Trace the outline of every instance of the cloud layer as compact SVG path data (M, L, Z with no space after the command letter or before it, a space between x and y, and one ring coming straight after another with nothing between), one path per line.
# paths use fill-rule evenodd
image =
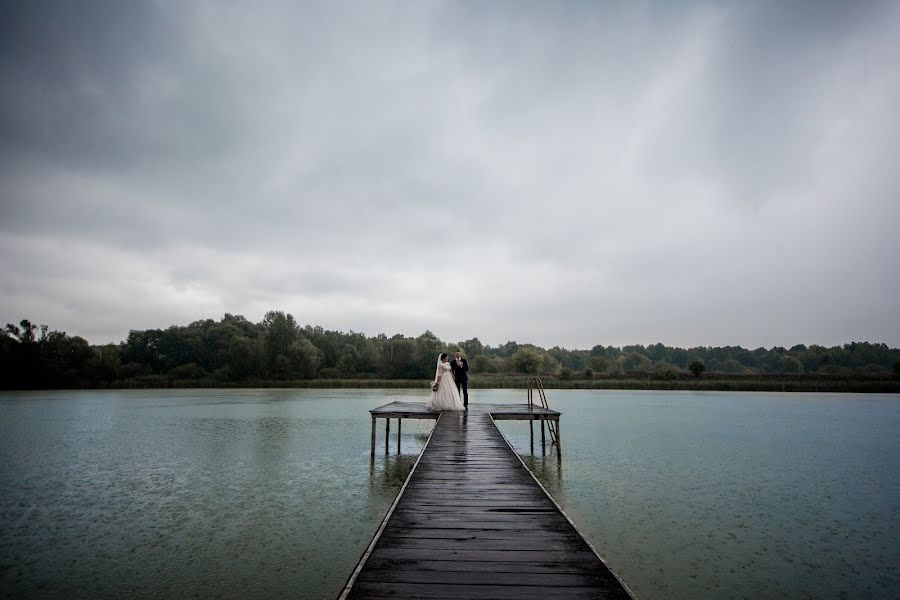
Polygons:
M571 347L634 343L766 346L870 340L900 346L900 282L891 269L900 251L900 177L894 164L900 152L900 7L895 3L747 3L640 4L491 2L41 3L18 1L0 24L0 316L8 322L27 317L97 342L122 340L130 328L162 327L232 312L257 321L268 308L287 309L300 321L343 330L414 334L430 329L448 341L478 336L491 345L513 340Z

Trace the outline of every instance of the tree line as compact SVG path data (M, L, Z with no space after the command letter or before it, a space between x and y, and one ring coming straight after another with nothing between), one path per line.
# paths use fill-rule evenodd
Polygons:
M0 378L5 389L33 389L71 387L99 387L200 382L247 385L308 380L420 380L432 377L437 354L460 349L469 361L475 384L479 375L539 375L564 380L638 375L659 378L727 374L735 376L784 374L793 376L812 375L856 377L894 377L900 374L900 351L881 343L855 342L829 348L819 345L746 349L739 346L681 348L662 345L595 346L590 349L571 350L557 346L548 349L512 341L496 346L485 345L476 338L448 344L428 330L417 337L377 335L327 330L319 326L300 326L290 313L270 310L258 324L238 315L227 314L220 320L207 319L161 329L133 330L118 344L91 345L87 340L23 320L18 325L7 324L0 337Z

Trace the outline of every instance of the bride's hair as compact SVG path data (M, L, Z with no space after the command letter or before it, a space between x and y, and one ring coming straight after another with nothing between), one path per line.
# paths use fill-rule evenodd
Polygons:
M439 355L436 365L435 377L435 381L437 381L441 375L441 367L444 359L448 357L447 353L444 352Z

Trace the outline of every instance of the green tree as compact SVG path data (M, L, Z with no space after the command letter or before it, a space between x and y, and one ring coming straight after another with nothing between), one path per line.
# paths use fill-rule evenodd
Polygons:
M634 351L623 352L618 361L623 371L628 372L647 372L651 369L652 364L648 357L642 353Z
M702 360L696 360L689 363L688 367L691 372L696 377L700 377L705 370L706 370L706 366Z
M294 317L281 311L270 311L265 316L262 322L262 326L264 330L264 347L266 364L268 369L272 370L280 376L286 376L290 373L289 361L287 357L288 349L297 338L299 334ZM283 356L282 361L277 358Z
M590 359L590 367L595 373L602 374L607 372L609 368L610 364L610 360L607 356L603 355L592 355Z
M39 327L26 319L22 319L19 324L21 328L15 325L8 323L6 326L6 333L21 343L25 344L35 342L36 340L36 332Z
M416 361L414 369L410 374L411 378L426 378L433 375L438 355L443 352L449 352L450 349L445 347L445 345L435 334L430 331L426 331L415 339L416 355Z
M470 368L472 372L479 373L497 373L500 369L498 363L500 359L484 354L480 354L470 361Z
M229 374L232 380L241 380L257 373L258 360L255 355L256 348L254 342L248 337L244 335L238 335L230 341L227 352L227 363Z
M135 363L146 368L155 373L160 373L163 369L164 355L161 351L162 331L157 329L143 331L131 330L123 346L123 363Z
M97 379L104 381L115 381L119 379L119 373L122 362L122 352L121 347L113 343L94 347L96 375Z
M168 371L167 375L174 379L200 379L207 376L208 372L195 362L190 362L190 363L179 365Z
M319 350L308 340L304 336L291 343L287 351L288 366L287 367L287 375L291 378L311 379L315 377L318 370L324 359L323 353Z
M481 341L477 337L465 341L459 342L458 345L462 350L467 359L471 361L484 353L484 347Z
M417 374L419 370L416 363L416 346L415 341L398 334L382 342L382 358L380 368L382 376L389 379L400 378L416 378L421 376ZM428 371L427 376L433 376L436 357L432 359L432 366Z
M350 344L346 344L341 354L337 364L337 369L342 375L349 376L356 375L359 371L359 366L361 354L355 346Z
M801 373L803 369L802 363L796 358L792 356L785 356L782 358L782 362L783 368L785 373L790 373L794 374Z
M511 364L516 371L526 374L538 374L540 368L544 363L543 358L539 352L531 348L520 348L511 356Z
M733 358L725 359L721 364L721 371L726 373L733 374L737 374L741 373L744 369L740 362Z
M79 336L67 336L65 332L53 331L43 334L40 343L42 347L43 361L50 371L49 375L67 379L76 378L85 368L93 358L93 353L87 341Z

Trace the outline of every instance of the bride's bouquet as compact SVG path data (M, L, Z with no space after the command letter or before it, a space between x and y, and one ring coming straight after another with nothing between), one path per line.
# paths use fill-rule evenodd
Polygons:
M437 391L439 385L437 381L433 381L431 384L431 390L433 391Z

